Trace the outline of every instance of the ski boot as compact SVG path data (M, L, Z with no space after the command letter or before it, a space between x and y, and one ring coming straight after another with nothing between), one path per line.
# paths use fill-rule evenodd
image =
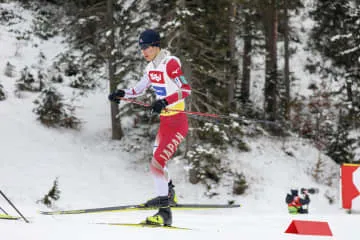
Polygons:
M167 196L160 196L153 198L147 201L144 205L144 206L149 207L159 208L162 207L168 207L169 205L169 197Z
M170 206L174 206L176 205L178 201L174 188L175 187L172 183L172 182L171 180L168 184L168 194L169 204Z
M170 207L165 207L167 208L160 208L156 214L152 216L147 217L144 223L147 224L154 225L167 226L171 226L172 222L172 213Z
M175 187L172 183L172 181L171 180L168 184L168 196L159 196L151 199L144 203L144 206L149 207L154 207L158 208L162 207L175 206L177 203L178 202L176 194L174 188Z

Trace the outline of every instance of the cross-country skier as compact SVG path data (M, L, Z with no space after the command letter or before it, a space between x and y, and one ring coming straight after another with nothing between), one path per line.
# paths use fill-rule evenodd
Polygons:
M146 218L145 222L149 224L155 224L169 226L172 224L172 215L170 206L176 204L177 200L172 182L169 176L166 165L176 151L179 145L185 138L188 132L188 120L186 114L182 113L185 108L185 104L184 99L191 94L191 89L182 72L180 60L176 57L171 55L169 51L160 47L160 36L158 32L148 29L141 33L139 40L139 45L144 58L149 62L141 79L134 87L122 90L118 89L111 93L108 98L114 102L119 103L121 98L134 98L144 93L147 88L152 87L156 95L156 100L152 105L152 112L160 115L160 123L153 150L153 156L150 167L154 180L157 194L155 198L148 200L144 205L159 208L158 212L154 215Z

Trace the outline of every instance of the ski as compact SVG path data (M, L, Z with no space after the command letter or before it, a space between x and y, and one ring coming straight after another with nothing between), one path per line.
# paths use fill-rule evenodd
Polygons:
M142 223L96 223L99 224L113 226L133 227L146 228L161 228L175 230L193 230L190 228L181 227L173 226L166 226L150 224Z
M93 213L112 212L123 212L127 211L150 210L155 210L159 208L155 207L148 207L142 204L138 204L140 205L127 205L107 207L97 208L80 209L74 210L47 211L40 211L40 214L47 215L54 215L75 214ZM176 205L171 207L172 210L187 210L208 209L231 208L237 208L241 206L242 205L236 204L178 204Z
M13 216L6 214L0 214L0 219L9 220L18 220L21 218L14 216Z

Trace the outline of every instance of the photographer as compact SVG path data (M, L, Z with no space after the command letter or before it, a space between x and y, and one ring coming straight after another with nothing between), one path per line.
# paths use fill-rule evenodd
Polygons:
M307 214L308 212L308 206L310 202L309 194L308 193L307 189L302 188L301 191L302 196L299 196L298 194L298 190L296 189L291 189L291 194L288 193L285 200L288 205L288 210L290 214Z

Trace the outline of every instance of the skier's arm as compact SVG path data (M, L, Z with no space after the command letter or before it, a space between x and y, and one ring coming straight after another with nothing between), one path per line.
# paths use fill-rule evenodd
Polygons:
M300 198L300 203L303 205L309 204L310 202L310 200L309 195L305 194L304 198Z
M148 87L149 87L151 83L147 75L148 74L144 74L140 80L135 86L135 87L130 88L126 89L124 89L125 93L125 98L134 98L139 96L143 94Z
M285 201L288 205L289 204L293 201L294 197L292 195L288 194L287 193Z
M185 98L191 94L191 88L189 84L187 82L182 72L180 64L176 59L173 58L167 62L166 67L167 74L176 84L179 88L177 92L166 97L166 101L168 104L172 104L180 100Z

